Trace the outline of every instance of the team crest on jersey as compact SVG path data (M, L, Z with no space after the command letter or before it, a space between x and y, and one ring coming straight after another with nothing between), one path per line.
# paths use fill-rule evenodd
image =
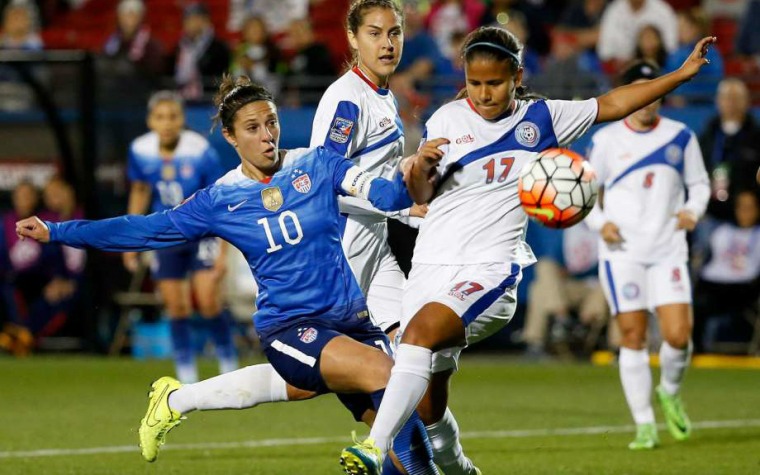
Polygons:
M161 177L163 181L173 181L176 177L176 170L174 164L165 164L162 168L161 173Z
M523 122L516 127L515 136L518 143L526 147L533 147L537 145L540 139L540 131L536 124L529 122Z
M180 174L183 178L188 179L192 177L195 171L194 167L190 164L184 164L180 169Z
M266 209L273 212L278 210L282 205L284 201L282 193L279 187L276 186L267 188L261 191L261 194L263 205Z
M628 283L623 286L622 291L625 298L630 300L638 297L640 292L639 286L634 283Z
M339 117L336 117L334 122L330 130L329 135L330 140L334 142L342 144L348 142L350 136L354 125L353 121Z
M299 335L299 339L304 343L308 344L313 342L317 339L318 335L318 330L312 327L310 327L305 329L300 327L298 331Z
M672 165L678 165L682 161L683 157L683 153L681 147L675 144L671 144L666 147L665 152L665 157L666 161Z
M311 182L310 178L308 174L299 169L295 169L291 175L292 177L296 177L292 181L293 187L300 193L308 193L311 188Z

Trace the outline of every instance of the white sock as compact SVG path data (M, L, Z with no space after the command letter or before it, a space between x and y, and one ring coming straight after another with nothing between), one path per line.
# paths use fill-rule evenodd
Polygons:
M659 356L660 360L661 374L660 385L669 395L675 395L679 392L682 379L686 370L690 363L691 353L691 342L685 349L677 349L668 344L665 340L661 345Z
M464 454L459 438L459 427L451 411L447 408L443 418L439 421L426 427L429 439L432 446L435 464L439 466L446 475L471 475L475 471L472 463Z
M620 376L625 396L636 425L655 422L654 414L651 402L652 380L651 370L649 364L649 356L646 349L638 350L622 347L620 349L619 366Z
M377 446L385 453L389 451L393 439L418 405L426 390L431 376L432 362L432 351L427 348L401 343L395 353L395 361L388 384L370 434Z
M169 404L172 409L181 413L185 414L194 410L237 409L250 408L262 403L287 401L286 382L273 368L270 364L262 364L246 367L196 383L185 385L170 394L169 399Z
M198 370L195 361L191 363L175 364L175 367L177 378L182 384L190 384L194 383L198 381Z

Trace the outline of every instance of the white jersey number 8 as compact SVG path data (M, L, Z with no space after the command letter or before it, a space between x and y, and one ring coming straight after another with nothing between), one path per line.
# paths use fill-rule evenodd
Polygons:
M303 232L300 223L296 214L291 211L285 211L278 216L279 226L284 239L288 244L293 245L299 244L303 237ZM257 221L257 223L263 225L269 246L267 249L267 253L275 252L283 248L282 244L277 244L271 231L268 219L266 218L262 218ZM292 238L284 220L290 218L297 235Z

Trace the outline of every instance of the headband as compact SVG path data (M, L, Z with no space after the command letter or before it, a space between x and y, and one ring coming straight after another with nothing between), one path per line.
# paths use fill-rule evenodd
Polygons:
M219 105L219 112L221 113L222 110L228 100L242 89L248 86L249 85L238 85L233 88L230 92L226 94L222 100Z
M470 45L465 49L465 55L471 51L475 47L479 46L492 48L503 52L516 61L519 66L522 63L517 53L515 53L500 45L490 42L478 42Z

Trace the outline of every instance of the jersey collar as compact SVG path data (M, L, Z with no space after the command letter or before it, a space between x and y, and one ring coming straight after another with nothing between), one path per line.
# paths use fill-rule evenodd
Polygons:
M353 66L352 71L362 79L366 83L377 93L383 96L387 95L390 89L381 88L378 86L364 74L358 66Z
M633 127L632 126L629 122L627 118L623 119L623 122L626 127L627 128L631 131L638 134L644 134L648 133L652 131L660 124L661 119L658 115L655 122L650 128L643 130L638 130Z

